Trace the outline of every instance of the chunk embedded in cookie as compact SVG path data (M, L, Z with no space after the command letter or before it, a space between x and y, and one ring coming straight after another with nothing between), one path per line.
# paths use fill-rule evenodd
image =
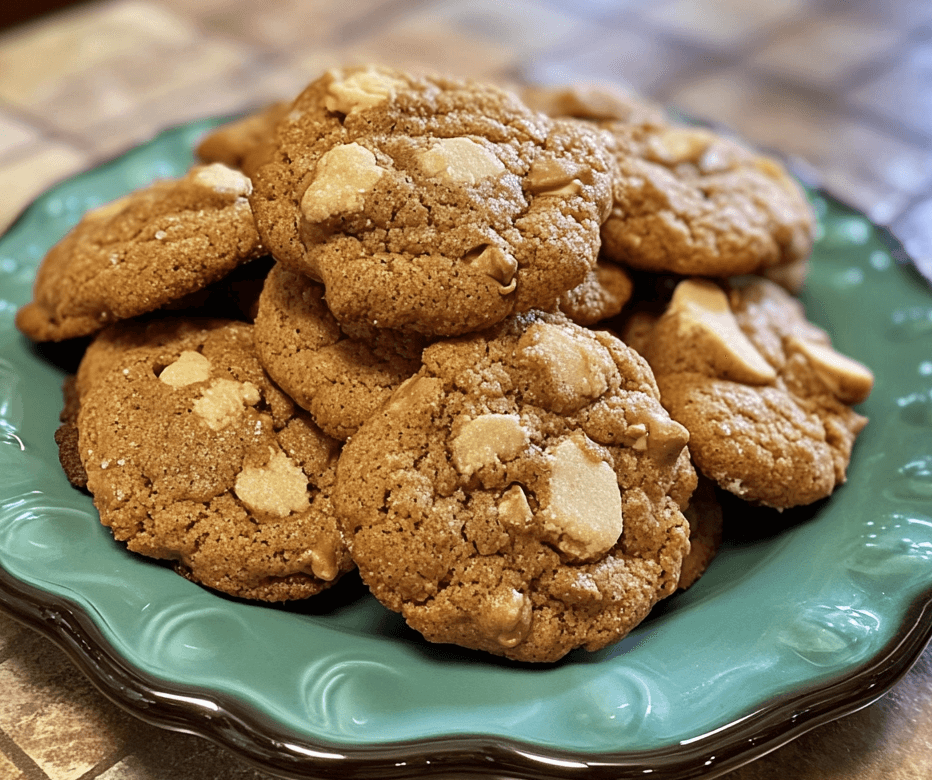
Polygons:
M276 127L275 153L255 173L251 200L262 239L280 262L323 283L331 313L344 325L366 325L440 337L482 330L515 312L552 307L561 295L583 282L594 265L600 242L599 229L610 207L613 161L600 130L575 123L555 120L529 110L512 94L493 86L438 77L415 76L385 68L333 69L307 87Z
M330 586L353 566L330 500L340 443L323 433L264 373L254 353L252 326L240 323L211 322L194 327L178 324L175 338L154 339L150 345L104 351L83 392L78 418L79 452L101 521L133 552L174 562L179 573L196 582L236 597L273 601L307 598Z
M334 499L362 576L376 597L431 641L453 643L524 661L554 661L578 646L595 650L621 638L643 619L655 602L676 589L690 531L682 513L696 482L686 449L687 432L663 411L650 370L641 358L610 334L582 329L561 315L534 311L511 318L491 330L427 346L420 371L397 389L386 406L363 424L342 451Z

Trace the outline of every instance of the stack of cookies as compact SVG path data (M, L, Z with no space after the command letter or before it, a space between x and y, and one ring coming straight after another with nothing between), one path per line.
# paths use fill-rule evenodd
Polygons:
M717 134L674 122L655 106L623 94L582 88L514 90L374 66L329 70L295 98L213 132L198 147L200 162L181 180L159 183L89 213L47 256L37 275L34 300L20 310L16 324L34 340L94 337L68 387L59 444L68 477L91 492L104 524L134 552L172 561L184 577L233 596L274 601L312 597L355 566L375 597L426 637L524 661L553 662L575 648L599 649L622 638L663 598L700 577L722 537L716 490L781 509L822 499L843 482L854 439L866 421L851 408L871 390L870 370L835 351L792 296L804 278L815 226L804 192L779 164Z

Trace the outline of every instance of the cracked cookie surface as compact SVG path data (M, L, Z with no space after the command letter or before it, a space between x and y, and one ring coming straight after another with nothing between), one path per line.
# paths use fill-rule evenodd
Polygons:
M286 117L277 125L274 151L255 174L251 199L261 237L278 260L324 284L330 309L339 321L437 335L458 335L490 326L514 312L552 307L561 294L581 283L597 259L600 226L610 206L613 162L599 129L552 119L528 109L512 94L492 86L437 77L414 76L380 67L329 71L299 95Z
M375 596L431 641L454 643L525 661L554 661L577 646L595 650L621 638L645 616L656 601L676 589L690 531L682 513L696 482L686 449L687 432L664 413L648 365L612 335L579 328L561 315L536 312L515 316L488 332L432 344L424 350L422 369L395 392L387 405L360 427L341 454L335 501L360 572Z
M317 424L329 435L345 441L388 399L394 389L418 370L425 339L417 334L406 334L385 329L361 328L351 337L344 332L327 307L322 285L279 264L270 273L260 298L255 330L257 355L272 379L302 407L309 411Z
M215 282L241 264L263 254L247 197L252 185L244 175L219 163L194 167L181 179L160 181L89 212L44 258L37 272L32 301L18 310L15 323L24 334L37 341L55 341L92 334L110 323L159 309Z
M656 376L663 403L673 418L690 430L690 450L697 468L721 487L751 502L779 508L808 504L825 497L843 483L855 438L868 421L851 407L867 398L874 380L868 368L834 350L826 333L807 320L801 304L775 283L763 279L749 280L726 291L710 281L691 279L679 283L665 312L652 323L641 318L623 338L646 357Z
M267 377L254 354L252 326L240 323L224 323L184 332L161 345L119 351L109 369L97 377L83 396L78 416L79 450L87 475L87 484L103 522L133 552L174 562L177 571L191 580L233 596L272 601L309 597L332 585L352 565L330 501L340 443L322 433Z

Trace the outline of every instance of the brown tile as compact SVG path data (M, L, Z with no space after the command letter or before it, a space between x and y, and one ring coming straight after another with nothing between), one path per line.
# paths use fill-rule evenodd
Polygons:
M751 60L753 64L777 75L822 88L836 87L847 77L867 64L878 60L897 49L905 35L904 31L879 19L860 15L839 13L827 17L808 19L791 32L765 48Z
M0 111L0 165L4 155L21 148L38 139L39 135L38 130Z
M320 45L330 45L344 38L352 38L356 29L366 29L374 18L388 12L397 4L392 0L356 0L339 3L328 0L270 0L264 3L253 0L212 0L192 4L189 0L163 0L164 4L181 16L193 20L206 34L223 36L242 41L248 41L271 51L289 50L296 47L307 48Z
M5 613L0 612L0 659L5 658L8 652L13 648L27 629L21 624Z
M932 41L914 47L905 53L900 61L854 91L851 96L852 104L867 109L919 132L932 136L932 49Z
M654 24L683 38L716 48L730 49L744 45L749 39L767 32L775 26L797 17L808 8L807 0L770 0L766 2L749 2L745 0L662 0L644 8L641 13Z
M555 56L545 56L524 65L520 70L525 81L545 83L569 83L577 81L604 81L622 84L646 95L654 95L663 90L665 86L700 68L709 68L708 55L686 46L671 42L651 33L613 26L597 35L583 47Z
M6 756L0 751L0 777L4 780L28 780L26 775Z
M90 163L87 155L67 145L43 142L27 148L22 154L17 154L15 158L0 161L0 191L5 195L0 200L0 231L6 228L32 200L53 184L86 167Z
M76 780L118 749L124 739L127 717L102 697L57 648L40 636L29 631L19 644L15 653L0 666L0 689L5 693L0 699L0 728L53 780Z

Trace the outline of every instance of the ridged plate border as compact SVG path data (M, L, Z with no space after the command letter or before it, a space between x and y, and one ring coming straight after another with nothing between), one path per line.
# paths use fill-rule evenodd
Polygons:
M12 329L14 309L28 298L32 275L43 254L86 209L162 176L178 175L190 164L192 144L216 119L175 128L110 163L62 183L37 200L0 241L0 603L17 617L54 640L108 697L155 725L205 735L271 772L294 777L449 777L458 773L531 778L710 777L734 768L817 726L875 701L907 671L932 636L932 389L932 297L891 236L827 194L812 190L822 228L804 298L810 317L831 331L839 348L870 364L878 374L877 388L863 410L873 419L856 447L848 484L820 506L787 514L750 513L743 527L696 588L663 604L627 641L594 655L575 653L560 664L533 670L427 646L379 616L379 607L335 605L334 615L284 615L285 620L312 621L312 633L356 634L377 625L378 640L414 659L407 671L423 666L428 678L486 675L493 680L576 681L580 691L542 693L549 720L577 719L543 733L533 718L511 734L493 717L484 730L482 707L461 710L467 730L449 718L406 721L407 711L391 712L372 739L348 732L339 740L321 724L342 714L314 701L321 723L291 719L267 702L259 706L243 678L197 683L184 674L154 664L131 641L171 645L176 631L187 632L174 648L193 648L196 657L172 657L194 668L218 649L192 635L181 608L127 643L94 602L95 573L83 572L66 587L56 582L64 550L85 544L117 564L108 584L130 582L139 567L169 589L195 587L124 552L98 525L88 534L88 505L62 481L49 433L55 429L62 350L33 348ZM208 626L235 633L243 614L256 617L256 608L217 598L217 605L202 609ZM375 670L375 692L395 692L376 661L356 662L349 675ZM611 701L587 682L600 683L605 670L612 670L624 695ZM332 682L343 657L316 658L315 673ZM694 729L682 719L692 706L709 714ZM663 675L642 659L646 655L666 659ZM327 698L334 690L314 684L310 696ZM759 691L745 700L731 694L750 685ZM731 619L737 606L749 627ZM131 604L134 590L127 584L123 598ZM615 727L619 745L606 747Z

